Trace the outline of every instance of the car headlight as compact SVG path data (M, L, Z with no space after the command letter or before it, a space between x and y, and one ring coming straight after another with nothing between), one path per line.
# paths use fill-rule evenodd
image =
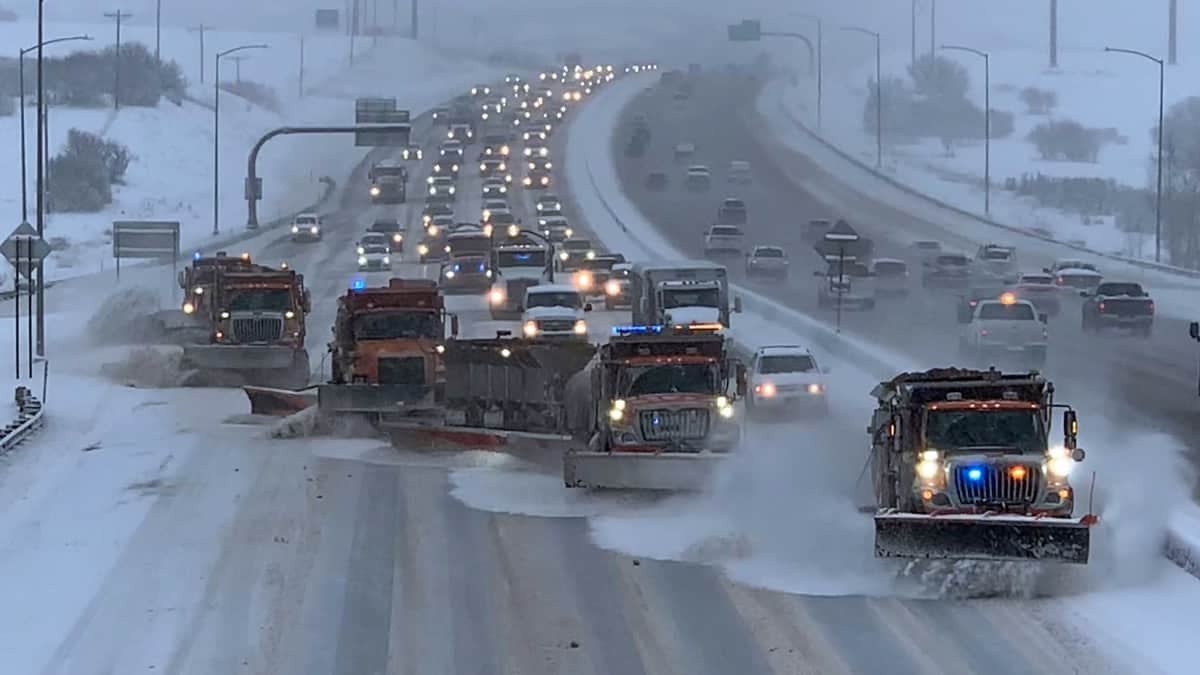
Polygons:
M541 179L541 185L546 186L550 185L549 184L550 180L548 176L543 176Z
M378 196L381 192L380 188L377 186L371 186L369 190L370 194L373 196Z
M365 254L365 248L361 246L357 247L356 252L357 254L361 255Z
M571 228L567 228L564 230L564 234L566 238L571 238L573 235L573 231Z
M451 269L447 269L445 272L445 277L448 279L453 279L455 276L455 272Z
M765 398L771 398L775 396L777 392L776 384L770 382L766 382L755 386L755 392Z
M506 171L507 167L505 162L501 162L498 167L499 172L500 171Z
M581 271L576 274L575 281L578 288L582 290L588 290L592 287L593 278L591 274L585 271Z
M496 305L501 304L505 301L506 297L504 290L498 287L490 290L489 295L489 300L491 304Z
M537 336L538 332L538 324L534 321L530 320L525 322L522 329L525 336L531 338Z
M318 235L320 230L318 226L312 226L310 229L310 233L314 235Z
M479 166L481 172L486 171L487 167L486 163L481 163Z
M505 145L500 148L500 153L505 156L507 156L510 154L510 150L509 146ZM502 169L503 171L503 166Z
M569 259L569 253L565 251L561 251L559 254L559 259L563 261L565 261Z
M452 195L455 194L456 190L456 186L450 186L448 189L448 193Z
M382 260L382 264L389 265L390 263L390 256L384 256Z
M195 306L190 302L184 302L182 309L185 314L193 314L195 311Z
M1065 447L1057 446L1050 449L1047 454L1048 458L1046 465L1047 471L1054 477L1060 479L1066 478L1070 475L1074 468L1075 463L1069 451Z
M490 223L484 224L483 231L484 235L490 238L494 230L494 226Z
M429 250L428 246L424 244L420 244L417 249L419 255L424 256L428 254Z
M573 329L573 333L576 335L587 335L587 325L585 320L579 318L574 324Z
M605 291L607 295L612 296L616 296L620 294L621 290L619 282L615 280L609 280L605 285Z
M531 148L526 147L523 151L523 154L527 157L531 156L532 152ZM528 136L528 134L525 135Z
M532 183L532 181L530 177L526 176L523 180L523 184L526 186L530 186Z
M485 275L488 279L493 277L493 271L490 269L486 269L485 271Z
M228 320L230 317L230 313L227 311L221 311L219 314L220 319L224 320Z
M458 164L453 164L451 167L451 171L454 172L458 172L460 168Z
M520 227L516 224L510 224L507 229L507 233L509 237L514 237L518 236L520 232Z
M195 295L203 295L205 289L201 286L196 286L193 291Z
M432 196L437 194L437 190L436 187L431 186L428 191L428 194Z
M292 233L295 234L299 232L299 227L295 225L293 225L291 229Z
M367 259L365 256L361 255L357 258L358 265L366 265L367 263Z
M440 229L436 224L431 224L427 229L427 233L431 236L438 236Z
M403 235L398 233L397 233L393 235L393 242L398 243L402 242L403 240Z
M818 395L823 393L824 388L821 384L817 383L811 383L807 386L807 390L809 394Z
M595 257L595 252L591 250L588 250L586 254L586 258L589 260L593 260Z

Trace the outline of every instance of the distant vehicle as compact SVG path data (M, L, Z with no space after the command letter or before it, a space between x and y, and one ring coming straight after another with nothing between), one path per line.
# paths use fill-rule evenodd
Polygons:
M931 260L942 252L942 247L940 242L932 240L918 240L910 244L910 248L914 253L922 262Z
M461 162L464 158L464 149L460 140L447 140L442 143L439 148L439 159L444 159L453 162Z
M829 264L827 271L814 271L814 276L820 279L818 290L818 308L834 308L840 304L843 309L874 309L876 305L876 298L874 278L866 265L859 262L850 262L840 263L834 262Z
M712 225L705 236L704 250L705 254L724 253L741 254L744 249L744 234L740 227L733 225Z
M776 246L755 246L751 252L747 254L745 272L747 277L762 276L786 279L789 273L790 262L783 248Z
M647 190L658 192L665 190L668 186L669 180L666 172L656 171L647 174L645 181L645 186Z
M674 156L677 161L689 159L696 153L696 146L692 143L679 143L674 148Z
M511 149L508 140L508 136L502 133L490 132L483 138L480 160L491 157L504 158L510 157Z
M799 411L821 413L829 411L824 376L829 369L820 369L812 352L797 345L762 346L754 352L748 371L748 390L746 400L747 411L756 416L772 411L795 413Z
M1019 275L1015 247L992 244L986 244L979 247L975 258L974 271L980 275L994 278L1009 283L1015 283Z
M557 243L565 241L573 236L573 231L569 226L567 219L561 215L549 216L539 217L539 225L544 236L553 243Z
M687 169L685 177L685 186L688 191L695 192L704 192L709 190L711 186L711 173L707 166L701 165L693 165Z
M1032 302L1018 299L1014 293L1004 293L999 299L979 301L970 320L964 327L959 342L961 355L981 361L1005 361L1014 359L1029 367L1040 368L1046 363L1048 336L1045 324L1047 315L1038 313Z
M401 158L406 161L418 161L423 159L423 149L418 145L409 145L402 148L400 152Z
M291 239L295 242L314 242L322 240L322 221L320 216L315 213L308 212L298 214L293 220L291 228Z
M523 151L523 155L528 158L540 157L544 158L550 155L549 147L545 145L543 141L536 139L526 143Z
M485 84L476 84L470 88L470 96L479 98L490 96L492 90L490 86Z
M453 177L446 175L440 175L427 177L428 191L427 201L434 200L439 200L451 202L455 200L456 188Z
M922 286L926 288L964 288L970 285L971 278L970 259L965 255L957 253L941 253L923 263Z
M528 338L572 339L586 341L588 337L588 330L584 314L592 309L592 305L585 303L582 296L573 286L564 284L542 284L527 288L523 304L524 310L522 317L522 333Z
M434 217L440 215L449 216L453 216L453 209L450 204L445 202L436 200L432 201L427 200L424 207L422 215L422 224L427 227L432 221Z
M437 107L432 110L431 117L436 122L443 123L447 122L450 116L450 110L446 107Z
M394 161L382 161L372 166L367 174L370 181L369 195L373 203L405 203L407 194L408 171L406 167Z
M568 238L561 243L557 256L558 270L564 272L572 272L577 269L582 260L595 258L596 253L592 243L589 239L579 238Z
M1154 302L1140 284L1132 282L1103 282L1096 287L1095 291L1085 290L1080 291L1080 295L1086 299L1082 307L1082 329L1086 332L1098 332L1106 327L1127 330L1148 338L1152 332L1155 310Z
M613 267L617 264L624 263L624 256L619 254L600 254L592 258L579 261L578 267L572 276L572 284L586 297L604 297L606 293L605 285L611 276Z
M631 283L631 276L633 272L633 265L629 263L618 263L613 265L608 281L604 284L605 294L605 309L609 311L622 308L631 308L632 304Z
M404 232L406 231L406 227L394 218L381 217L376 219L368 229L368 232L382 234L388 237L391 243L391 249L398 251L403 251Z
M746 161L735 160L730 162L728 174L728 182L736 184L747 185L751 184L753 180L750 163Z
M532 189L545 189L550 187L552 183L552 177L549 169L540 168L527 171L527 172L521 183L526 187Z
M562 207L562 203L560 199L556 194L547 192L537 196L535 203L535 209L539 214L545 211L561 211Z
M887 295L907 295L909 291L909 275L907 262L893 258L876 258L871 262L870 269L874 277L876 294L880 296Z
M356 252L359 271L378 271L391 269L391 255L390 240L385 234L369 232L362 236L356 245Z
M744 201L739 198L725 198L718 208L717 218L716 223L722 225L731 225L742 226L747 223L747 207Z
M485 177L494 176L501 177L507 183L511 183L512 179L512 174L508 173L509 165L503 158L497 156L484 159L479 165L480 171L480 175Z
M1019 299L1027 300L1033 303L1039 312L1045 313L1049 316L1056 316L1061 310L1060 289L1055 283L1055 276L1045 273L1030 273L1020 275L1017 283L1013 289Z
M1103 279L1102 274L1093 266L1088 268L1080 267L1059 268L1054 274L1055 282L1059 287L1076 291L1094 291L1101 283Z
M1060 259L1054 263L1051 267L1043 270L1043 271L1053 275L1057 275L1061 271L1069 269L1086 270L1098 272L1097 266L1082 260L1076 259Z
M508 193L508 188L503 177L486 177L482 184L482 195L484 198L501 197Z
M445 155L433 164L432 169L433 176L448 176L457 180L461 167L460 160L451 159Z

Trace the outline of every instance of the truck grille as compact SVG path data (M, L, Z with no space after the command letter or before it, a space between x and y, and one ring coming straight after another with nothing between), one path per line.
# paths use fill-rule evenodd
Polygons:
M539 322L540 329L544 332L568 332L573 330L574 324L574 320L544 320Z
M955 491L960 504L1030 504L1036 499L1040 488L1041 472L1037 467L1027 466L1025 477L1021 479L1013 478L1010 473L1010 465L956 465L952 471Z
M282 337L283 329L283 319L276 317L251 317L247 318L234 318L232 322L232 332L238 343L269 343L278 341Z
M648 441L663 441L698 440L707 437L709 428L709 409L685 409L683 410L649 410L640 412L640 427L643 438Z
M425 385L425 362L422 356L407 356L403 357L383 357L378 360L378 384L400 384Z

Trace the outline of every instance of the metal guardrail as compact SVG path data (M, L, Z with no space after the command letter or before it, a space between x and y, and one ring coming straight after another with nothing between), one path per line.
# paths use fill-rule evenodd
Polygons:
M48 381L49 361L42 360L43 370L42 393L40 398L28 387L19 384L15 389L14 396L17 407L17 416L0 430L0 455L5 455L42 427L44 419L44 404Z
M1200 270L1195 270L1103 252L1043 235L1031 230L999 222L941 200L919 191L894 177L879 171L815 132L795 116L791 110L780 101L779 105L781 110L796 128L838 156L908 195L981 224L1038 240L1062 246L1077 251L1142 268L1194 279L1200 279Z

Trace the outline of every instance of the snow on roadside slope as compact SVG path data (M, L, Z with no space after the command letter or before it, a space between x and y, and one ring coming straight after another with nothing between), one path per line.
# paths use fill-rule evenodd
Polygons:
M269 112L225 91L221 98L221 231L241 230L245 222L245 202L241 195L247 155L253 142L266 130L289 124L347 123L353 121L353 99L358 96L395 96L416 114L453 95L473 81L496 76L496 71L470 62L446 60L425 47L406 41L380 41L374 49L360 54L353 69L346 62L345 38L338 36L307 36L305 45L306 97L297 97L298 35L211 31L205 35L208 50L250 43L269 43L271 49L255 50L242 66L243 77L275 87L283 106L282 113ZM200 245L212 233L212 87L212 63L207 64L206 85L198 84L199 64L194 38L181 29L164 29L163 57L178 60L190 82L191 99L177 106L165 100L156 108L123 108L120 112L53 107L50 111L51 152L62 146L70 127L100 133L127 145L135 158L128 170L125 186L114 189L114 203L99 214L49 214L46 237L66 236L81 248L52 256L48 274L53 278L89 273L111 266L107 230L116 219L161 219L181 221L184 245ZM264 200L260 204L260 219L264 222L312 203L323 193L322 176L345 176L365 152L345 136L278 137L263 148L259 161L259 174L264 178ZM47 26L48 34L90 33L98 38L90 43L73 43L91 49L103 48L112 37L102 24L59 24ZM16 212L20 204L18 165L0 172L0 202ZM30 24L0 24L0 37L8 37L10 46L23 43ZM153 44L153 28L135 26L123 31L122 39ZM0 118L0 134L19 140L18 117ZM60 56L71 51L66 45L54 45L47 53ZM33 144L34 124L27 114L28 144ZM232 64L223 65L223 80L233 80Z

